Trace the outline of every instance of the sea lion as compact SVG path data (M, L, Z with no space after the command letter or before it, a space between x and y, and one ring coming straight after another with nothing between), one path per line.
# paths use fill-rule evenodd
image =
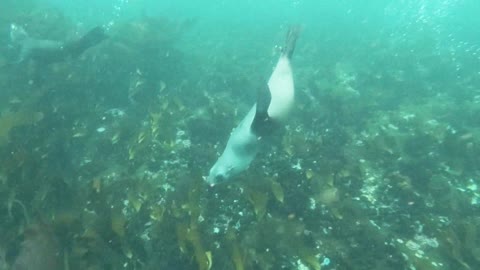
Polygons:
M36 39L29 36L27 32L20 26L15 24L11 24L10 31L10 38L12 43L20 47L20 55L17 62L23 62L30 59L45 64L62 61L69 57L75 57L81 54L89 48L96 45L108 37L107 36L102 27L95 27L80 38L76 40L64 42L62 41Z
M261 139L267 136L275 130L284 121L292 107L294 100L294 83L292 70L290 61L294 51L296 42L299 32L299 27L291 27L288 32L285 45L282 50L278 61L270 77L266 87L259 91L257 101L237 127L231 133L224 151L210 170L209 174L206 180L211 186L230 180L232 177L247 169L257 154Z

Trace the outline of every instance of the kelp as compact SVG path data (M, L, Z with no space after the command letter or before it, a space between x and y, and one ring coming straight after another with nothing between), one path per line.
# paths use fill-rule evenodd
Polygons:
M267 211L267 203L269 199L268 193L261 191L255 190L251 190L247 191L248 200L249 200L253 207L253 209L258 220L260 220L263 218Z
M282 185L275 180L273 179L271 179L271 189L274 196L277 201L281 203L284 203L284 191Z
M478 231L480 227L480 221L478 217L466 217L451 224L440 233L439 238L442 251L462 269L475 269L475 266L480 260L478 256L479 247L478 240L479 240Z
M317 252L317 250L309 248L305 246L303 246L298 250L299 256L304 263L305 263L312 268L310 269L317 270L321 270L321 264L319 261L319 255Z
M203 246L198 229L197 225L194 224L190 226L184 223L180 223L176 225L176 231L178 244L179 248L182 253L189 253L190 247L193 249L193 255L196 261L199 270L209 270L212 266L212 255L211 251L207 251Z
M111 218L111 228L114 233L120 238L122 239L125 237L126 231L126 225L127 221L125 216L124 215L120 210L112 209Z
M195 259L197 263L198 267L199 270L208 270L212 267L212 263L211 252L204 249L197 226L190 226L188 230L187 231L187 239L193 247Z
M23 111L19 111L17 112L9 112L3 113L0 117L0 146L5 145L9 140L10 132L13 128L21 126L30 125L34 124L42 120L44 116L43 113L39 112Z
M191 181L190 189L185 191L189 193L184 197L184 201L179 204L173 203L169 210L174 218L175 227L177 242L180 251L188 256L193 256L197 265L199 270L209 270L212 266L214 260L212 252L205 247L205 239L206 235L200 226L203 219L202 214L203 210L201 207L200 199L202 198L203 191L202 186L203 182L199 179L195 178L196 179Z
M471 258L477 262L480 262L480 237L479 233L480 227L480 217L468 217L462 222L462 226L464 231L464 249L469 251Z
M63 264L62 248L52 229L48 226L44 224L38 223L39 224L34 224L27 227L24 233L24 239L21 244L20 252L12 266L12 270L59 270L64 269Z
M14 207L18 205L19 211L23 216L25 225L26 224L30 224L30 216L25 205L18 199L17 199L15 191L11 191L6 203L7 207L8 217L12 219L13 219L13 215Z

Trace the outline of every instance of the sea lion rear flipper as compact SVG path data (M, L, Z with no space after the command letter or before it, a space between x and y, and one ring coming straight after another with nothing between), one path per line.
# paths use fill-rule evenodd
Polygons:
M298 25L293 25L295 26L290 26L289 30L288 30L284 47L282 49L282 55L286 55L290 60L292 56L295 49L296 41L301 31L301 27Z
M86 50L91 47L95 46L108 37L102 27L95 27L82 37L75 41L65 44L64 48L67 53L75 57L81 54Z

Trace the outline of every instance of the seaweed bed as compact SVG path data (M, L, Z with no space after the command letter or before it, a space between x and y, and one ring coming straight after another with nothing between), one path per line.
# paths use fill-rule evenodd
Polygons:
M255 93L245 93L245 89L254 89L261 75L253 74L253 70L268 70L275 58L259 58L258 51L243 62L233 54L184 52L179 44L183 33L192 27L192 22L174 22L166 19L145 17L115 25L110 32L111 38L77 58L41 67L31 62L0 71L1 106L0 135L0 269L287 269L480 269L479 167L480 145L480 93L470 86L480 83L477 72L465 70L460 81L418 72L421 67L412 68L410 47L396 48L398 55L394 64L384 62L392 54L387 44L369 52L370 62L362 61L362 54L349 59L341 46L328 54L312 40L300 40L294 64L298 93L295 111L281 138L259 156L250 169L231 184L210 187L202 180L221 149L229 131L248 108ZM16 23L36 26L28 31L52 38L65 37L72 25L55 10L37 10L14 18ZM435 66L446 62L441 56L431 56L428 65ZM312 63L306 54L323 60ZM259 50L268 52L270 45Z

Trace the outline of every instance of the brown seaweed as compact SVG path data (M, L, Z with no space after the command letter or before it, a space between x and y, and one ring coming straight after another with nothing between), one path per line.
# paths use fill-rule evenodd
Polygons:
M31 225L24 231L24 239L21 245L20 252L15 261L12 267L12 270L58 270L63 269L62 260L63 259L61 246L52 229L46 225L38 223L38 224Z
M43 113L39 112L33 112L22 111L18 112L8 113L3 114L0 118L0 145L5 144L9 139L9 133L14 127L33 124L43 119Z

